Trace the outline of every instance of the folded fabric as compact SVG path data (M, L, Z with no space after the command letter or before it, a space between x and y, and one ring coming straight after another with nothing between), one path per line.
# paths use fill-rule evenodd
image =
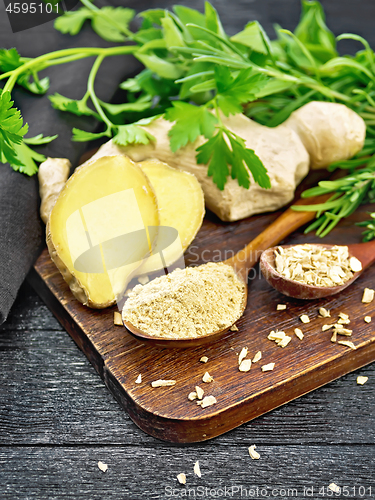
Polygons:
M0 324L5 320L17 294L19 288L42 246L44 230L39 219L39 208L38 185L36 176L30 178L14 171L7 165L0 164ZM47 96L35 96L18 87L12 94L15 104L21 111L25 121L29 123L29 137L41 133L48 135L59 134L58 138L48 145L38 150L47 156L69 158L74 167L87 147L86 143L71 142L71 129L75 127L91 131L95 130L99 124L93 118L79 117L53 109ZM3 2L0 2L0 48L16 47L19 53L24 57L35 57L50 51L71 47L98 46L102 47L114 45L104 41L87 26L76 36L63 35L55 30L51 22L17 33L12 33ZM81 98L86 90L88 76L93 62L92 57L69 64L52 67L46 70L42 76L49 76L51 85L48 94L58 93L71 98ZM135 73L140 64L130 56L119 56L105 60L97 76L95 90L100 99L110 101L115 93L120 82Z

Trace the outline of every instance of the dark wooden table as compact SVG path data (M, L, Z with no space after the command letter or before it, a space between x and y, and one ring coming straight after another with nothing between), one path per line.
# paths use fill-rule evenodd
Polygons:
M209 442L184 446L175 446L150 437L138 429L110 394L89 362L26 281L20 291L8 320L0 329L0 498L5 500L26 499L103 499L226 498L257 498L268 497L321 498L336 496L326 489L332 481L343 488L340 497L370 499L375 496L375 364L369 365ZM293 29L299 14L299 2L295 0L260 0L258 1L214 2L223 17L224 25L232 31L249 19L256 17L269 29L274 21ZM373 26L375 7L373 1L324 0L328 21L336 32L353 31L365 36L375 45ZM249 457L248 446L256 444L261 460L253 460ZM194 477L193 465L199 459L203 478ZM175 477L183 471L187 476L187 486L179 485ZM357 386L356 379L359 374L370 377L364 386ZM99 459L109 465L106 473L101 472L97 465ZM186 2L192 6L202 6L199 1Z
M369 365L209 442L184 446L175 446L150 437L137 428L112 397L90 363L55 319L27 281L22 287L8 320L0 329L0 498L5 500L22 499L159 499L184 497L189 487L200 498L258 498L264 496L304 498L326 498L329 483L348 487L348 498L364 498L368 500L375 496L375 364ZM255 444L262 458L253 461L248 454L248 446ZM187 486L179 485L175 477L181 472L187 473ZM194 477L193 466L197 459L200 463L203 478ZM359 374L370 377L364 386L357 386L356 378ZM107 473L101 472L97 465L99 459L109 465Z

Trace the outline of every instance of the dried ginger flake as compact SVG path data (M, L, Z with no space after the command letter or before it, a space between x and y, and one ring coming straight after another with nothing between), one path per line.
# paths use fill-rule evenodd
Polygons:
M252 363L255 363L259 361L262 357L262 353L261 351L257 351L257 352L254 356L252 360Z
M270 363L265 365L264 364L261 368L263 372L269 371L272 371L274 369L275 365L275 363L273 362Z
M201 400L203 399L204 391L203 389L198 386L196 386L195 389L196 394L198 399Z
M295 335L300 339L298 340L302 340L304 337L304 335L301 329L297 328L295 328L294 331Z
M365 288L363 293L362 302L363 303L370 303L372 302L374 298L375 292L373 289Z
M244 359L239 366L239 371L242 372L246 372L250 371L251 367L251 360L249 359Z
M183 473L181 473L177 475L177 479L180 484L186 484L186 475Z
M260 455L256 450L255 452L256 445L251 445L248 449L249 454L252 459L260 459Z
M211 395L203 398L203 400L197 402L197 404L200 404L201 408L205 408L213 405L217 403L217 401L215 397Z
M363 385L368 381L368 377L366 376L358 376L357 379L357 384L359 385Z
M209 383L213 381L214 380L212 376L207 372L206 371L202 378L202 381L205 383Z
M120 312L116 311L114 313L114 325L117 326L123 326L122 317Z
M200 478L201 478L201 472L200 468L199 461L196 461L194 465L194 474Z
M166 380L161 379L151 382L151 386L154 388L161 387L173 386L177 383L176 382L175 380Z
M103 472L106 472L108 469L108 465L105 463L101 461L98 461L97 466L98 464L98 468Z

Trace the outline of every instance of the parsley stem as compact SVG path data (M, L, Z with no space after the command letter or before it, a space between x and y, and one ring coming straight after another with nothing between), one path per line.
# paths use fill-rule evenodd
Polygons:
M113 124L108 118L104 112L95 93L94 86L95 79L96 75L105 56L103 54L98 56L93 65L89 75L87 87L87 92L84 97L85 99L88 92L94 106L102 120L107 125L108 129L112 129Z
M224 125L221 118L220 113L219 107L218 105L217 98L215 97L209 102L213 104L215 111L216 116L222 128Z
M83 58L93 57L93 54L90 53L86 54L79 53L71 56L63 57L49 61L47 61L37 69L40 71L46 68L57 65L64 64L78 60L85 59Z
M2 79L9 78L6 83L3 89L3 93L7 91L11 92L19 76L25 72L41 65L41 63L49 63L42 66L45 68L52 64L60 64L64 63L64 58L71 56L80 55L77 59L98 55L102 55L103 57L126 54L134 52L138 47L134 45L127 45L125 46L121 46L106 48L98 48L94 47L80 48L65 49L48 53L30 60L19 67L6 73L0 74L0 80Z
M88 89L85 94L82 98L81 101L86 105L88 100L90 97L90 92Z

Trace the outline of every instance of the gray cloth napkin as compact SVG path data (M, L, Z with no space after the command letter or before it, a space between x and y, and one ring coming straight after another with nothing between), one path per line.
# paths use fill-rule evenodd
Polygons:
M37 176L30 178L12 170L8 165L0 164L0 324L4 322L15 299L19 288L42 247L44 239L44 228L39 217L39 201ZM89 117L79 117L53 109L46 96L35 96L22 89L17 88L12 94L15 104L21 111L25 121L30 124L29 137L41 133L48 135L59 134L58 138L48 145L37 150L47 156L56 157L68 157L75 167L80 157L89 146L83 143L72 143L71 138L73 127L94 131L99 124ZM25 57L35 57L50 51L71 47L99 46L103 47L112 45L100 39L87 25L78 36L63 35L55 30L51 22L25 31L13 34L5 11L4 3L0 1L0 48L16 47L20 54ZM88 75L94 60L89 58L67 65L55 66L46 70L42 76L49 76L51 84L48 94L60 93L71 98L81 98L85 92ZM106 59L98 74L95 86L96 93L102 100L110 101L118 88L119 83L136 72L140 65L132 56L121 56Z

